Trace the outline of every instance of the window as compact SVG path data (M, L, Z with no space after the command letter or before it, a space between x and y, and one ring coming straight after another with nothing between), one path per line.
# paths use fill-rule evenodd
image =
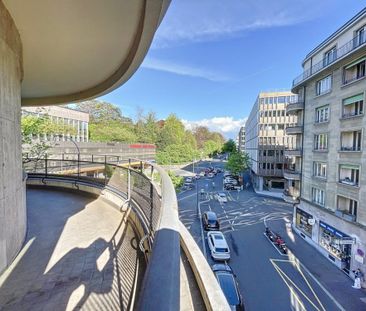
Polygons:
M358 116L363 114L363 110L364 94L362 93L357 95L347 98L342 101L342 118L349 118L354 116Z
M274 150L268 150L268 156L274 156Z
M279 130L284 130L284 124L279 124L277 125L278 129Z
M318 134L314 135L314 150L327 150L327 144L328 140L327 138L327 134Z
M317 108L315 111L315 122L318 123L327 122L329 119L329 106L322 106L324 107Z
M269 100L269 104L273 104L273 97L270 97Z
M366 26L364 26L360 28L356 33L356 35L354 39L354 43L355 47L356 47L364 43L365 41L365 28Z
M341 151L361 151L362 137L362 132L363 131L360 130L356 131L351 131L341 132Z
M358 186L359 184L359 166L355 165L349 165L341 164L339 167L339 181L340 183L352 186Z
M324 54L323 65L326 66L332 63L336 58L336 47L334 47L328 51Z
M327 165L326 163L318 162L314 162L313 165L313 175L316 177L326 178L327 170Z
M365 77L365 65L366 57L363 57L353 62L345 67L344 66L343 77L343 83L346 84L362 78Z
M330 75L316 82L316 95L320 95L326 93L330 91L332 86L332 76Z
M355 216L353 220L356 221L357 213L358 201L338 195L337 198L337 210L341 211L346 214Z
M260 104L264 104L264 98L260 98Z
M312 199L313 203L317 204L318 205L324 206L325 204L325 197L324 190L323 190L316 188L313 187L312 190Z

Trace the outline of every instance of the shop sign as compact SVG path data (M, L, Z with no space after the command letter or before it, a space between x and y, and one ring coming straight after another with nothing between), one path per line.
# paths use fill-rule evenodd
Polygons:
M315 223L315 219L311 218L308 219L308 224L310 225L314 225Z
M359 263L363 264L364 263L364 259L363 256L361 256L357 254L355 256L355 261L357 261Z
M346 245L350 245L355 244L355 239L350 237L343 237L343 238L339 240L339 244Z
M358 255L363 257L364 256L364 252L360 249L357 249L357 253Z
M325 223L320 221L319 223L320 227L321 227L333 234L341 238L348 237L348 236L329 225Z

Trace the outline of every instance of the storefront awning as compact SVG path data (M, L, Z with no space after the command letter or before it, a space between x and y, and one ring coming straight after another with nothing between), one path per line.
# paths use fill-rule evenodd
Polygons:
M364 58L361 58L351 63L344 68L347 69L348 69L352 67L361 62L366 60L366 57L362 57Z
M342 168L345 169L354 169L358 170L359 168L359 166L357 165L345 164L341 164L340 166L341 170Z

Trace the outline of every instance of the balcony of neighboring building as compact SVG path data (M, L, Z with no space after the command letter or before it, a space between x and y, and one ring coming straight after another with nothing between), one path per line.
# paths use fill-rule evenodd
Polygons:
M297 114L299 110L300 111L304 109L304 101L302 100L297 100L296 102L288 103L286 107L286 113L289 114Z
M359 165L344 164L340 164L339 167L339 178L338 180L340 184L349 186L354 187L359 187L360 177L360 169Z
M286 127L286 135L294 135L303 134L303 125L301 124L292 124L294 125L290 125Z
M347 131L341 132L341 146L340 151L343 152L359 152L361 151L362 139L362 132L361 130L357 130L355 131Z
M337 208L335 212L335 215L339 217L348 221L355 222L356 222L357 218L357 215L358 201L353 199L338 195L337 198Z
M284 151L284 155L287 157L302 157L302 148L294 146L293 148L286 148Z
M283 173L284 178L290 180L300 181L301 177L301 172L298 170L294 168L287 168L289 169L285 169Z

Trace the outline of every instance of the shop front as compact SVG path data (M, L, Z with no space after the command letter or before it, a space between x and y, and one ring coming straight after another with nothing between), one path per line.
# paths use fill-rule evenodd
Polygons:
M306 235L311 238L312 237L312 233L314 222L313 216L300 209L297 206L296 209L296 226L300 231Z
M349 236L329 225L321 221L319 223L319 244L326 252L329 259L336 264L339 268L344 270L346 273L350 273L351 259L351 250L352 246L355 242L355 240Z

